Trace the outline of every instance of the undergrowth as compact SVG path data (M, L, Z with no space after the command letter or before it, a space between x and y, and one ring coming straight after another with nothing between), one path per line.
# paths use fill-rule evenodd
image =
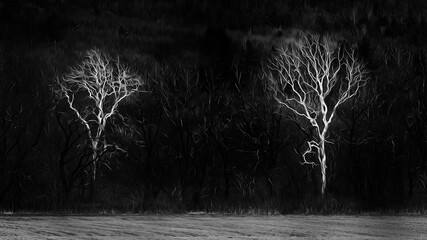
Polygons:
M6 216L13 215L106 215L137 214L172 215L179 214L202 215L208 214L231 215L258 215L262 216L283 215L374 215L387 215L410 216L427 215L427 209L426 204L418 204L402 206L376 207L369 207L357 202L348 200L344 201L339 201L331 197L326 197L323 199L319 197L303 200L297 203L290 201L286 203L281 203L278 201L271 201L260 204L245 202L238 203L230 200L226 201L211 202L195 207L191 208L181 203L171 202L161 204L154 202L131 206L117 206L102 204L84 204L73 206L59 207L55 207L48 209L29 209L31 208L17 210L5 209L0 209L0 215Z

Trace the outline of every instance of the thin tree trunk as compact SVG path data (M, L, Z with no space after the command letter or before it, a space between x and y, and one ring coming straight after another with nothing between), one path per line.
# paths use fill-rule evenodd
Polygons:
M321 142L319 152L320 155L319 155L321 162L321 166L322 182L321 193L323 198L325 191L327 182L326 184L326 157L325 144L324 140L322 141Z
M59 167L60 179L61 183L60 196L60 201L59 205L62 207L67 205L68 199L68 194L67 187L68 185L66 177L65 168L64 159L61 158L60 160Z
M93 147L92 162L92 173L90 185L90 199L92 204L95 204L96 202L96 182L97 166L97 162L98 154L97 149L98 141L94 141L92 147Z
M413 173L412 174L411 170L408 170L408 179L409 185L408 194L409 199L412 199L414 186L414 181L415 177Z
M91 186L90 191L91 199L91 203L94 204L96 203L96 186L95 188L96 182L96 161L93 162L92 171Z
M223 167L223 175L225 187L224 191L224 195L225 199L228 199L229 195L230 183L230 178L228 172L228 157L225 149L222 148L222 146L218 145L220 149L220 154L222 159Z

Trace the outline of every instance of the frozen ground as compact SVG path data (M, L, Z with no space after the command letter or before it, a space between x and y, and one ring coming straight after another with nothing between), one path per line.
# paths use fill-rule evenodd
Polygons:
M254 216L197 215L118 215L116 216L0 216L0 239L269 239L320 238L324 239L339 238L374 239L378 238L389 239L427 239L427 217L419 216L306 216L302 215Z

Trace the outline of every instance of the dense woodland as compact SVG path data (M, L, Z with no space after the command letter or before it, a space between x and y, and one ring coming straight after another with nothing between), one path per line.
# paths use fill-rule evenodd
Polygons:
M427 22L427 0L396 1L338 0L334 1L260 0L223 1L199 0L2 0L0 7L0 210L66 210L81 211L102 209L137 212L175 212L195 210L233 212L315 212L335 213L383 210L425 211L427 198ZM369 79L360 93L339 107L329 133L326 192L322 197L319 166L301 164L306 142L312 138L312 128L286 108L280 107L270 90L265 75L269 63L277 48L298 37L301 31L322 37L328 36L343 49L354 49L358 59L365 64ZM141 90L119 104L115 115L108 119L102 141L115 149L105 148L94 162L88 131L64 99L57 96L58 81L84 60L87 52L93 48L129 67L141 82ZM94 165L96 169L96 184L91 176ZM79 101L80 107L85 107L89 102Z

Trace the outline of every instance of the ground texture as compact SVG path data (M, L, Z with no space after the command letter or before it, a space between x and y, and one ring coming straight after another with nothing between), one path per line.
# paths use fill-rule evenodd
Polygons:
M128 215L106 216L0 216L0 239L293 239L297 238L322 239L346 239L350 238L363 239L427 239L427 217L419 216L307 216L303 215L251 216L202 215Z

